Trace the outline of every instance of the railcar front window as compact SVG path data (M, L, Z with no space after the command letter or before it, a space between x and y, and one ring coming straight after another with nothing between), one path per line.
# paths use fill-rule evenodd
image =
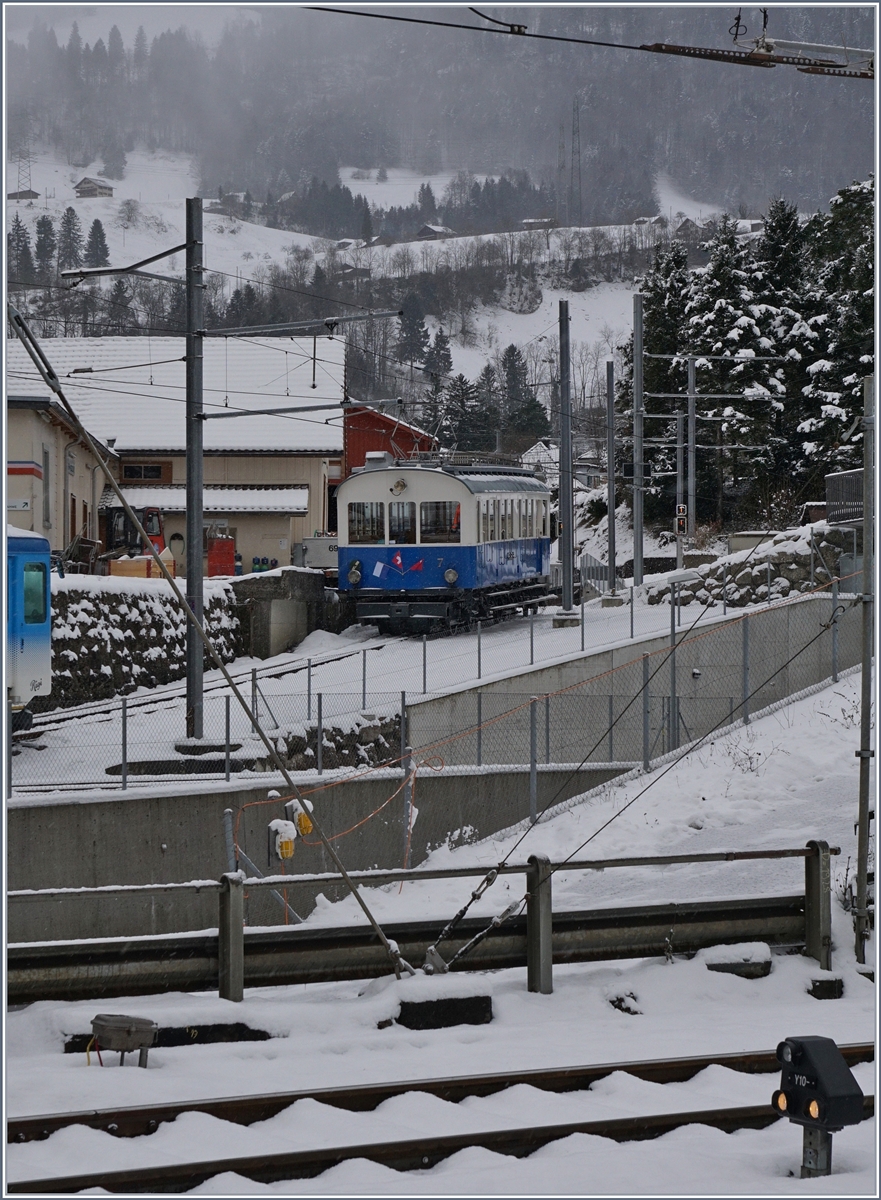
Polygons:
M142 522L146 533L151 537L156 536L160 536L161 530L159 512L156 510L146 510Z
M416 544L416 507L415 502L389 502L389 544Z
M47 619L47 593L46 580L47 576L45 563L32 563L24 564L23 581L23 603L24 619L26 624L43 624Z
M460 503L452 501L439 501L437 502L422 502L420 508L420 539L423 544L444 543L460 543Z
M353 502L348 505L348 539L350 544L385 544L385 506L383 502Z

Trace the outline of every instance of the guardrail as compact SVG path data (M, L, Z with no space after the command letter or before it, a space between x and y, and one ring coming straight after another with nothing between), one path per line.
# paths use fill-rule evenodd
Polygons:
M488 970L526 965L528 990L551 993L553 964L694 952L711 945L760 940L776 946L800 947L825 970L831 969L830 857L841 851L820 840L799 848L552 862L542 855L497 868L499 874L526 874L527 913L494 929L455 970ZM246 931L243 926L243 889L313 886L340 882L336 874L248 878L240 871L212 881L9 892L8 901L174 891L218 891L219 933L84 942L8 945L8 1003L22 1003L54 998L77 999L218 987L220 998L241 1001L244 987L372 978L389 972L389 959L369 926L311 929L308 925L269 931ZM553 913L552 874L573 871L803 857L805 864L805 891L795 895ZM353 882L375 884L486 876L487 867L354 872ZM397 942L405 959L417 962L436 938L441 921L422 921L386 925L387 936ZM464 919L444 944L451 956L487 925L487 918Z

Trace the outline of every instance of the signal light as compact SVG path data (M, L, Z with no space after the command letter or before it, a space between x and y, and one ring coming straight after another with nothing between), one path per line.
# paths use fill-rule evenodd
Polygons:
M799 1038L788 1038L778 1045L776 1055L781 1067L780 1088L773 1093L771 1103L775 1112L802 1126L804 1133L801 1178L813 1178L831 1174L832 1134L847 1125L854 1125L863 1120L863 1093L834 1041L823 1037L811 1036Z
M685 536L687 531L687 524L686 517L677 515L675 523L675 530L676 536Z
M780 1090L774 1092L772 1099L772 1104L775 1109L782 1113L786 1112L788 1108L788 1101L785 1092L779 1091Z

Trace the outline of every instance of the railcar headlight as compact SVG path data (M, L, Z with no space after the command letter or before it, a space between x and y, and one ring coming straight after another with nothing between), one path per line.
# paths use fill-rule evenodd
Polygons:
M457 581L459 576L455 568L451 567L444 572L444 578L448 585L453 586Z
M348 580L351 585L356 585L361 581L362 575L360 568L361 564L359 560L353 560L350 565L347 575Z

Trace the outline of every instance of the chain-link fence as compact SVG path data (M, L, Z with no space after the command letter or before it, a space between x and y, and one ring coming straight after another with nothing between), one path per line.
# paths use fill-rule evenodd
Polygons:
M309 664L294 676L301 690L291 691L291 673L273 680L253 671L246 692L250 708L291 770L325 774L400 762L407 744L452 766L595 763L642 764L735 721L748 722L753 712L858 663L860 652L860 616L852 599L821 595L747 611L736 619L693 629L671 622L667 607L668 633L585 658L578 655L482 685L457 675L458 687L447 692L407 688L374 690L366 652L351 655L363 665L359 689L327 687L339 663ZM244 779L275 770L267 751L240 705L220 689L205 694L203 739L198 743L185 739L185 697L181 694L154 697L142 694L82 710L44 714L31 730L14 738L9 766L13 791L135 787L182 778Z

